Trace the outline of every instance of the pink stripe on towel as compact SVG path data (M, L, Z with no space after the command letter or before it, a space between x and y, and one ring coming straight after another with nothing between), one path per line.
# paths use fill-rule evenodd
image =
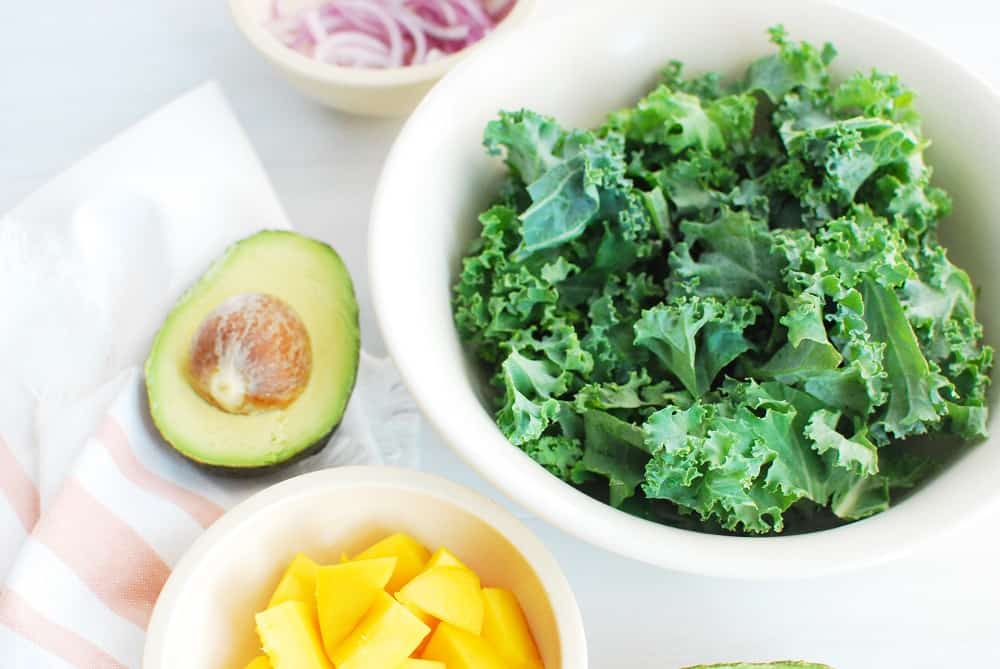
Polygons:
M40 505L39 495L37 486L15 457L5 441L0 436L0 494L5 497L26 531L30 533L38 520Z
M223 512L222 507L199 495L163 477L147 468L136 456L129 442L127 434L116 420L109 415L99 429L96 436L109 452L120 471L132 482L146 491L172 503L186 512L203 527L208 528Z
M72 631L47 619L22 598L10 590L0 590L0 624L8 628L24 639L51 654L59 657L78 669L128 669L112 657Z
M95 498L76 479L69 479L37 526L33 537L46 546L66 564L109 609L142 628L146 628L156 599L171 570L141 535Z

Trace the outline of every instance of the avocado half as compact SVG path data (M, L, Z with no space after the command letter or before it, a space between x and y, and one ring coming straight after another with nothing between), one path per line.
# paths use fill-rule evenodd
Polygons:
M356 380L360 350L358 309L351 277L338 254L327 244L287 231L263 231L232 245L177 302L158 331L145 364L146 387L152 420L166 442L181 455L205 467L232 474L252 474L270 471L322 450L342 420ZM238 302L245 296L264 296L285 306L304 327L305 347L312 359L293 399L287 405L256 408L252 411L237 413L226 410L197 389L192 379L193 349L206 324L224 305ZM267 332L250 332L240 336L267 336Z
M746 663L724 664L701 665L685 668L688 669L832 669L826 665L812 663L800 661L779 661L781 662L757 663Z

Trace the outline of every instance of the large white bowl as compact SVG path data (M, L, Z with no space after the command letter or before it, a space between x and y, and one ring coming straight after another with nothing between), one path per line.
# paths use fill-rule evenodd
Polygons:
M660 67L672 58L682 59L693 74L710 68L736 77L752 59L773 51L765 36L766 27L783 22L794 38L834 42L840 52L833 69L840 76L874 66L897 73L917 91L927 134L935 142L929 154L937 182L955 197L954 215L945 222L941 233L954 258L981 284L980 312L990 343L997 344L1000 293L994 274L1000 251L1000 226L995 221L1000 208L1000 99L989 87L940 52L885 23L816 0L704 0L697 2L618 0L527 27L481 51L450 74L428 95L404 128L388 158L374 202L370 238L370 273L375 305L388 348L427 417L449 445L493 484L535 513L582 539L642 561L690 572L746 578L796 577L884 561L984 510L1000 498L1000 446L996 438L977 446L907 500L882 514L841 528L795 536L752 538L713 536L654 524L616 511L557 480L505 440L485 408L473 363L465 356L452 321L449 294L465 249L478 230L476 218L497 187L502 166L480 149L483 127L500 109L533 108L576 126L597 125L608 111L630 104L651 88Z
M582 620L570 587L550 552L510 512L478 494L443 479L416 471L377 467L345 467L306 474L267 488L228 512L195 542L173 571L156 604L144 647L143 669L240 669L260 652L253 615L264 607L283 570L298 551L324 563L336 563L343 552L354 553L392 532L405 531L429 547L447 546L481 575L484 584L508 588L518 597L548 669L587 669L587 651Z

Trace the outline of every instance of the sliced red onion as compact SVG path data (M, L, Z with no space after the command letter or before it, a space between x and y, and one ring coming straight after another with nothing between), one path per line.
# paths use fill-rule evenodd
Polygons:
M397 21L409 32L412 37L414 46L413 52L410 58L410 64L419 64L425 62L427 51L427 37L422 27L414 15L404 8L395 10L392 14L393 18Z
M302 17L302 21L312 40L318 44L324 40L328 32L321 19L318 9L312 9L305 12Z
M514 0L325 0L306 10L292 11L292 0L273 0L268 28L277 39L293 50L322 62L345 66L389 68L430 62L464 49L490 32L510 10Z
M451 0L455 5L464 10L473 21L480 26L485 27L492 27L493 23L485 13L479 0Z
M433 23L421 16L405 10L413 20L417 22L420 28L429 36L444 40L459 41L467 39L470 33L470 29L468 25L459 25L441 26Z
M375 18L384 26L389 38L389 59L391 67L397 67L403 65L403 46L402 32L398 23L386 11L381 4L372 0L337 0L338 6L345 10L353 10L362 13L366 13Z

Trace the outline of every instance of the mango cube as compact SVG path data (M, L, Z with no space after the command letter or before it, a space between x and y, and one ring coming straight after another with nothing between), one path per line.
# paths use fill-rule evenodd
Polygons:
M268 657L273 669L334 669L323 649L314 609L304 602L291 600L270 608L256 615L257 630L261 641L263 650Z
M358 560L386 557L397 557L396 569L386 588L390 592L396 592L423 570L430 557L430 553L424 546L408 535L401 533L396 533L376 543L358 555L353 559Z
M440 621L411 603L401 602L410 612L424 623L433 632ZM428 635L415 650L413 654L418 655L420 654L430 639L430 635Z
M371 607L379 593L384 593L384 588L394 572L398 560L394 557L388 557L355 561L317 568L315 580L316 584L315 593L318 616L322 639L327 653L332 655L333 651L350 633Z
M303 601L311 604L314 600L315 592L315 577L318 565L306 555L299 553L294 558L282 576L266 608L274 607L287 601Z
M515 595L509 591L498 588L484 588L482 592L484 604L484 616L481 636L487 641L511 664L522 667L541 668L542 664L538 650L523 612Z
M425 570L440 566L448 566L468 568L465 564L460 561L457 557L446 548L442 547L437 550L431 557L425 566Z
M270 661L266 655L262 655L257 657L248 664L244 669L271 669L271 665Z
M449 623L475 634L480 634L483 621L484 605L481 593L479 576L465 567L439 566L423 572L403 587L397 594L397 598L402 602L410 604L438 619Z
M395 669L446 669L445 663L429 660L409 658Z
M430 628L422 622L405 607L384 592L379 592L371 608L349 636L329 655L337 669L385 669L398 666L413 652L430 632Z
M509 665L487 641L480 637L443 621L438 626L421 655L423 659L435 660L444 663L448 669L509 669Z

